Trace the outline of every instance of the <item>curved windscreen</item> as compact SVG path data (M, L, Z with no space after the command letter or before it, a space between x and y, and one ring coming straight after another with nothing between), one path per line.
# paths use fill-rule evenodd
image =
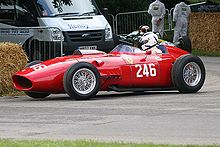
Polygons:
M116 46L111 52L111 53L115 52L120 53L132 53L136 54L141 53L145 53L145 51L144 51L139 48L124 44L120 44Z
M75 50L73 53L73 55L81 55L94 54L107 54L105 52L97 50L82 50L78 49L80 50Z
M94 1L92 0L72 0L66 1L62 0L58 1L52 0L37 0L37 4L43 16L60 16L58 15L65 16L72 15L81 16L85 15L86 16L95 15L99 14L99 11Z

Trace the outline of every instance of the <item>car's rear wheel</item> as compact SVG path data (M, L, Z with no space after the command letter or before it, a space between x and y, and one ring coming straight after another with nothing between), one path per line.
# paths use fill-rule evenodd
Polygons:
M190 38L187 36L182 36L179 40L179 44L176 46L190 53L192 52L192 46Z
M51 94L49 93L35 92L24 91L26 92L24 93L30 97L37 99L40 99L45 98ZM37 61L33 61L29 63L25 66L25 68L38 64L42 62L43 61L35 60Z
M205 68L203 63L199 57L188 54L189 55L184 55L178 58L175 62L172 69L172 80L174 85L178 90L179 92L184 93L194 93L200 90L204 83L206 74L205 72Z
M85 62L80 62L73 65L65 72L63 82L64 88L68 95L73 98L77 100L85 100L90 99L90 98L95 96L99 90L100 82L100 75L96 67L93 65L89 63Z

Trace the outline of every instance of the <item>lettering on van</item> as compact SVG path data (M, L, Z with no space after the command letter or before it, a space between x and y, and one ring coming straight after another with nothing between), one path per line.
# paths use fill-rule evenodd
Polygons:
M72 29L88 29L88 27L89 29L88 24L75 24L77 25L73 24L68 24L69 28Z
M5 28L1 28L0 30L0 34L3 35L29 35L29 29L13 29Z

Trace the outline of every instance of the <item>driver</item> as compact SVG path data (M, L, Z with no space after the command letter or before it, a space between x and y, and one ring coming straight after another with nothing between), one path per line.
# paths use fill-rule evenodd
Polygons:
M145 26L140 26L140 35L144 35L146 32L147 34L147 32L149 28L149 26L143 25Z
M150 50L152 54L161 54L162 52L159 48L158 50L157 44L158 46L158 36L152 32L148 32L146 33L141 37L140 41L143 45L140 47L144 50Z

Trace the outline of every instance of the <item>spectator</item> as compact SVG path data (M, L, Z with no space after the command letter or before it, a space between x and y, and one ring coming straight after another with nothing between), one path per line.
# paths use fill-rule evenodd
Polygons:
M149 15L150 13L152 17L152 31L155 33L159 33L161 37L163 37L164 31L164 19L165 13L166 13L164 4L161 2L159 1L161 0L156 0L150 4L148 11Z
M173 41L174 43L178 42L180 36L185 36L187 35L188 23L189 16L191 12L191 10L189 6L185 3L185 0L181 0L181 2L177 4L176 5L174 9L173 16L173 20L175 25L174 30L174 34Z

